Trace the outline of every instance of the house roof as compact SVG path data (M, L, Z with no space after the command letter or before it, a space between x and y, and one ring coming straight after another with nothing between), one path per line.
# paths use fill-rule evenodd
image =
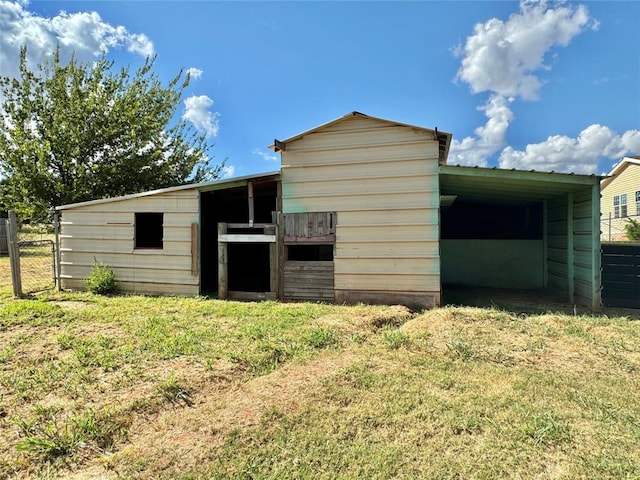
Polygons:
M601 188L603 189L609 185L614 179L618 175L624 171L628 166L633 165L640 165L640 156L633 156L629 157L625 157L617 163L616 163L612 169L601 182Z
M439 143L439 157L440 163L445 163L447 158L452 137L451 133L439 131L436 126L435 130L423 127L371 116L355 111L353 111L338 118L293 136L281 141L276 139L273 144L268 147L276 152L286 149L286 144L297 140L304 136L321 130L332 125L339 123L354 117L361 117L376 120L397 126L402 126L426 132L433 133L436 137Z
M582 175L569 173L544 172L461 166L441 165L439 169L440 177L440 194L446 197L455 196L460 200L475 202L509 204L527 204L577 191L598 184L600 177L593 175Z
M121 196L100 199L70 204L55 207L57 211L80 207L138 198L177 191L192 189L196 189L202 191L207 191L226 188L243 185L250 181L255 179L266 180L270 177L279 178L280 171L269 172L244 176L228 178L206 182L197 183L159 189Z

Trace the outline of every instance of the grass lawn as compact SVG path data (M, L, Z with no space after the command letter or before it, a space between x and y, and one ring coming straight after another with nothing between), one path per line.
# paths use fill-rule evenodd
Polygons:
M198 298L103 297L89 294L45 292L29 300L12 300L10 285L0 283L0 478L235 478L286 479L382 478L493 479L531 478L640 479L640 323L623 316L584 316L555 313L523 314L489 308L451 307L416 313L402 307L336 306L332 305L228 302Z

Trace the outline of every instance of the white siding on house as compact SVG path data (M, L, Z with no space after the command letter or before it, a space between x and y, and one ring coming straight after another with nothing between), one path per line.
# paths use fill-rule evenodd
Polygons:
M640 164L628 162L622 171L613 178L606 179L602 182L601 199L601 210L602 214L601 231L601 236L602 240L626 240L626 236L624 232L624 226L629 217L640 220L640 214L636 200L636 192L640 192ZM622 194L627 194L627 216L616 218L615 215L613 198Z
M336 299L340 301L340 291L363 292L399 292L431 299L437 305L440 301L440 264L438 243L439 221L438 141L432 132L358 116L353 116L287 143L282 155L282 204L284 213L337 211L335 262L335 279Z
M199 191L195 188L146 196L123 199L68 208L62 211L60 236L61 248L61 275L63 288L84 288L83 280L89 275L94 262L102 262L114 271L119 289L123 291L151 294L197 295L199 291L199 276L191 274L192 258L191 225L199 222ZM134 249L135 213L156 212L163 213L163 249Z

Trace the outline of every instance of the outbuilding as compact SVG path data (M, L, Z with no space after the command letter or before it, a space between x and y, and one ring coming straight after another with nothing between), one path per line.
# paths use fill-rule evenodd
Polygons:
M342 117L274 144L270 147L281 155L280 171L172 188L58 207L60 217L61 283L64 288L81 288L95 261L112 267L122 291L150 294L209 295L221 298L268 299L408 304L429 307L441 304L443 285L452 284L530 289L549 288L564 293L569 301L595 308L600 307L599 178L590 176L450 166L446 164L452 134L352 112Z

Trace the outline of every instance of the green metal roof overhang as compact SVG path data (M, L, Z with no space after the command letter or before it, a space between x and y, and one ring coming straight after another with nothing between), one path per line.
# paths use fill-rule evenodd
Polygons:
M513 170L490 168L443 165L439 167L440 193L443 205L450 204L453 196L458 201L515 205L524 205L546 200L599 185L600 177L593 175L584 175L548 172Z

